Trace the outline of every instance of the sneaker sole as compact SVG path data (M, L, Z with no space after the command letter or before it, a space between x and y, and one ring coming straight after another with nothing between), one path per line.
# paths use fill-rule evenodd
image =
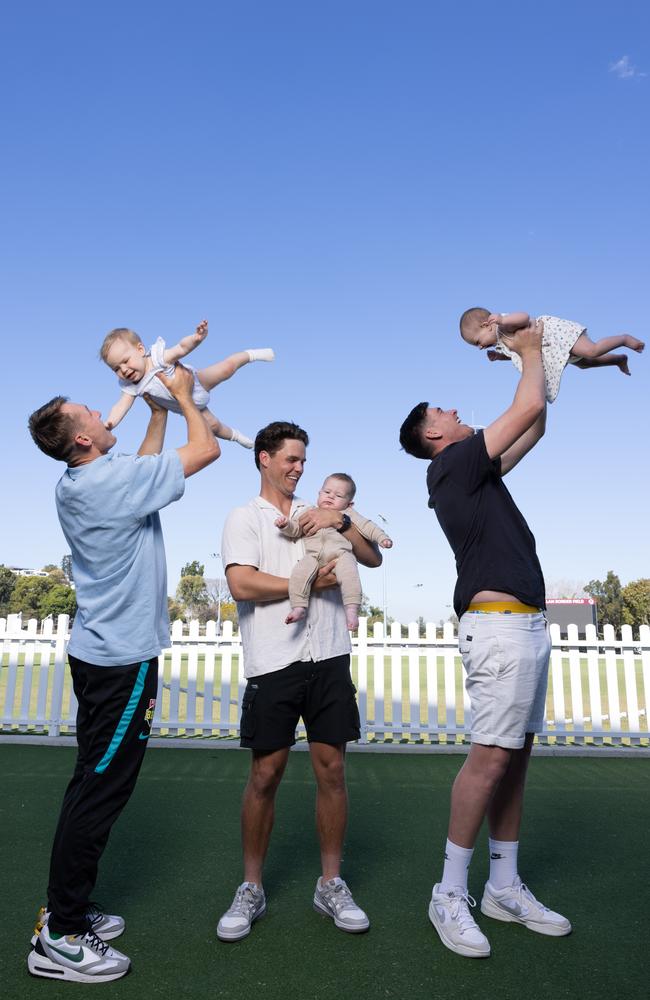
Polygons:
M127 968L119 971L102 975L88 975L56 963L33 950L29 955L27 960L28 970L32 976L51 979L79 982L87 984L95 984L112 981L122 978L130 972L131 968L130 963Z
M326 916L334 921L336 927L349 933L364 933L370 928L370 920L367 918L365 924L355 924L353 925L347 924L333 914L314 896L313 902L314 910L320 914Z
M503 909L488 899L484 897L481 902L481 912L488 917L504 922L510 922L518 924L534 932L547 936L566 936L572 932L571 924L567 921L567 926L560 926L549 923L541 923L534 921L528 921Z
M490 957L491 951L488 944L487 951L483 950L474 949L466 945L459 945L447 938L437 921L437 914L433 903L430 903L428 912L429 918L441 941L446 948L464 957L478 959Z
M266 903L262 910L253 917L250 924L242 931L222 931L217 926L217 936L219 940L226 942L234 942L242 939L249 935L253 925L257 920L262 918L266 913Z

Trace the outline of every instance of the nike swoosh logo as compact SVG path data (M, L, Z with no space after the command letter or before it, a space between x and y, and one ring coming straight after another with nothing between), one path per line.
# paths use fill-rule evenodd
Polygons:
M49 947L63 957L77 963L83 961L84 955L83 948L80 947L76 953L72 953L58 948L50 943Z
M150 734L151 733L141 733L138 738L141 740L146 740L149 738Z

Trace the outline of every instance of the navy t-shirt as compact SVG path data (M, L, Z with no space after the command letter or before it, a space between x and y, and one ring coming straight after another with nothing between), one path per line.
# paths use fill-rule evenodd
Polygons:
M511 594L525 604L545 609L545 589L542 571L536 552L535 540L524 518L514 502L501 477L501 458L489 459L482 430L471 437L448 446L431 462L427 472L429 507L433 508L455 556L458 577L454 595L454 608L458 618L464 613L476 593L483 590L493 590Z

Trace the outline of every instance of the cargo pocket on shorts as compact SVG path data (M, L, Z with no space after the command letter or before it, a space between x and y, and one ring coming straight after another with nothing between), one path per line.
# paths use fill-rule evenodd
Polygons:
M254 737L256 728L256 722L254 709L254 705L259 689L249 683L246 688L243 697L242 702L240 726L240 734L242 738L249 740Z

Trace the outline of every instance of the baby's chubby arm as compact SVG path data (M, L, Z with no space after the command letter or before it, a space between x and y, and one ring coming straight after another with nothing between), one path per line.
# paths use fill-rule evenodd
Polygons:
M353 508L348 508L345 512L362 536L371 542L378 544L383 548L391 548L393 544L392 540L383 530L380 526L366 518Z
M128 412L133 404L136 396L122 392L118 401L111 409L105 422L106 428L110 430L117 426Z
M174 364L199 346L208 335L208 320L202 320L196 328L196 332L181 339L177 345L165 349L163 356L165 364L170 365Z
M482 326L489 326L496 322L502 332L509 333L513 333L517 330L523 328L528 327L530 323L530 318L529 314L522 312L514 312L506 314L491 314Z
M276 519L274 523L281 531L284 536L290 538L295 539L301 537L303 533L299 521L290 519L282 515Z

